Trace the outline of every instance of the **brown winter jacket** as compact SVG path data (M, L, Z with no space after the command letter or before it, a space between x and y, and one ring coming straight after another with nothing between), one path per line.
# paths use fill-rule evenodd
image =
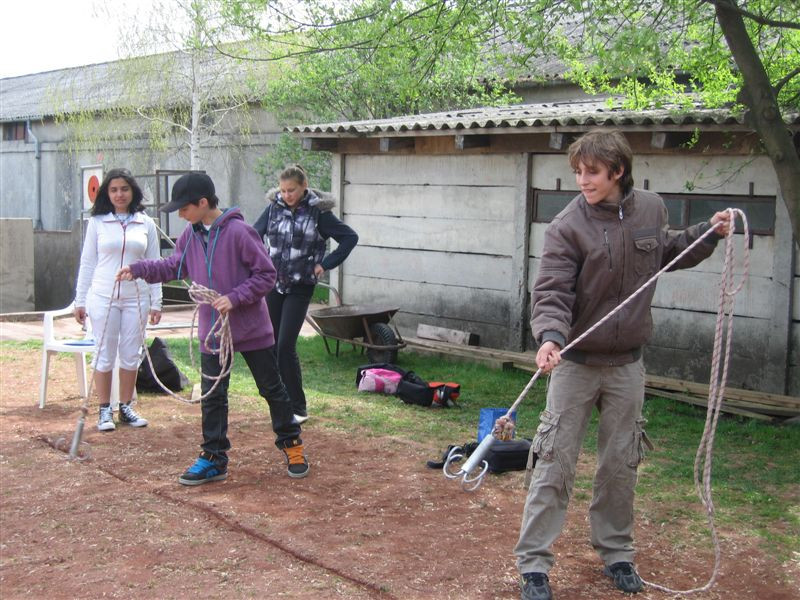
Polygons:
M710 224L702 223L679 232L669 231L667 210L660 196L647 191L633 190L617 205L603 203L591 206L580 193L553 220L546 230L543 254L532 296L532 332L538 344L551 340L563 347L592 326L628 297L653 275L707 230ZM563 354L563 358L591 365L623 365L637 360L652 331L651 302L656 288L654 283L627 306L571 350ZM671 269L690 268L710 256L720 238L713 232Z

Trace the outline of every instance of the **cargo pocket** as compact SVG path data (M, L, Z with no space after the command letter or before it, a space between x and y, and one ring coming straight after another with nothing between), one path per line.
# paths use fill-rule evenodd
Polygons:
M632 468L636 468L645 459L646 453L645 447L652 451L654 447L647 434L644 428L647 422L643 417L636 420L632 443L627 464Z
M550 412L546 410L540 414L540 423L532 443L532 451L535 452L538 458L546 460L552 460L555 437L559 420L559 415Z
M534 449L532 443L529 453L525 471L524 484L524 489L528 489L530 486L532 480L532 476L538 457Z
M659 244L656 231L653 228L634 232L635 259L634 262L635 271L638 276L648 276L654 274L657 269L657 249Z

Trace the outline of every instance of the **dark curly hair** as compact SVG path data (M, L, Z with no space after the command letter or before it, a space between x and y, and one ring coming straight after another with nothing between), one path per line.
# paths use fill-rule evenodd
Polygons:
M91 211L92 216L102 215L115 212L115 208L111 202L108 193L108 188L112 180L118 178L124 179L130 186L133 194L132 200L128 208L129 213L144 211L142 190L133 176L128 169L120 168L114 168L107 172L98 190L96 198Z

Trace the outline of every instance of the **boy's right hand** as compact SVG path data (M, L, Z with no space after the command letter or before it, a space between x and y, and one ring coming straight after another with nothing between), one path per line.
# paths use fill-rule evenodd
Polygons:
M129 266L124 266L117 272L116 277L116 281L132 281L134 278L132 274L131 270Z
M85 307L74 307L73 314L76 320L79 324L84 325L85 321L86 315Z
M536 358L537 367L542 369L543 373L548 373L559 364L561 357L560 353L561 349L554 341L547 341L542 344L537 353Z

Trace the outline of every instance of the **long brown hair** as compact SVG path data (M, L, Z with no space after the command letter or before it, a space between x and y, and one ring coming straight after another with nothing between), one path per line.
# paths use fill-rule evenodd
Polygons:
M108 191L110 183L113 179L120 178L125 180L131 188L133 195L132 200L128 207L129 213L144 211L145 209L142 203L143 199L143 192L135 179L128 169L120 168L115 168L108 171L103 180L98 190L96 198L91 210L91 215L94 216L107 214L115 211L114 207L109 198Z

